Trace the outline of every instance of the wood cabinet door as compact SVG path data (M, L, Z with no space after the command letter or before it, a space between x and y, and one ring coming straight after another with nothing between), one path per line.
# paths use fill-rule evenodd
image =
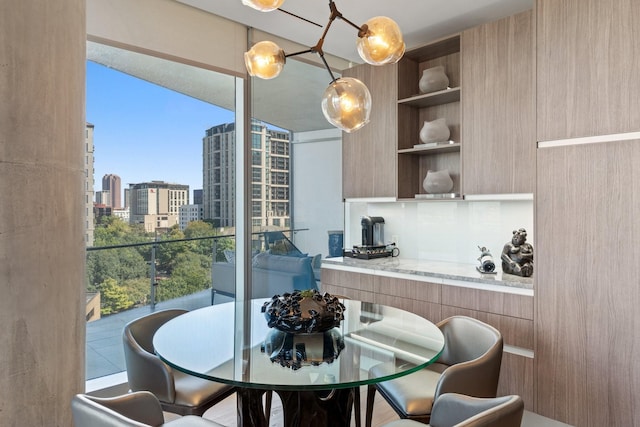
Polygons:
M536 338L535 360L537 413L576 426L638 426L638 408L640 404L640 364L636 355L640 345L640 284L637 261L640 257L640 170L636 161L640 158L640 140L631 140L538 149L537 162L538 166L536 202L536 286L534 323Z
M537 0L537 79L538 141L544 141L598 135L605 135L636 131L640 130L640 28L640 2L633 0Z
M396 172L397 96L396 65L376 66L365 64L354 67L343 72L343 77L353 77L362 81L369 89L372 99L370 122L362 128L351 133L343 132L343 198L379 197L396 197Z
M535 184L535 52L533 30L533 11L528 11L462 32L461 40L462 132L462 164L463 190L465 194L490 194L533 193Z

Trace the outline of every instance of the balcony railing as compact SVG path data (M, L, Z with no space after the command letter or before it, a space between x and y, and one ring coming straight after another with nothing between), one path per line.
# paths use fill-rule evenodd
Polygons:
M191 310L213 304L213 263L226 261L235 255L235 234L173 239L166 238L149 241L87 248L87 305L86 376L87 380L125 371L121 336L124 325L129 321L159 309L180 308ZM267 250L273 243L273 232L255 232L253 236L252 251L257 252ZM288 229L280 232L287 237L308 229ZM218 295L214 298L216 304L233 300L229 296Z

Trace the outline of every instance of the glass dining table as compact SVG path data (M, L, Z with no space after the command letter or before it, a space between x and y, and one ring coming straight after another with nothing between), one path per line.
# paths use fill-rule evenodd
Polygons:
M154 335L153 344L157 355L172 368L203 378L237 386L238 425L266 427L268 423L264 413L263 396L266 391L276 392L282 401L284 426L350 426L352 405L359 400L358 387L403 376L423 368L437 359L444 347L444 337L436 325L418 315L397 308L349 299L340 300L344 305L344 318L337 327L323 332L291 334L269 327L262 308L271 299L257 299L215 305L192 311L174 318L162 326ZM370 367L384 363L383 376L374 377L369 374Z

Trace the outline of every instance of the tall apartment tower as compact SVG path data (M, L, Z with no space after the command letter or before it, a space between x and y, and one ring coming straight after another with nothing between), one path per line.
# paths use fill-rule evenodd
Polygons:
M253 120L251 128L252 154L252 207L252 226L257 227L276 226L283 227L290 227L289 198L289 180L290 160L289 156L290 140L289 132L272 130L262 123ZM235 179L235 123L217 125L207 130L203 142L203 194L204 218L213 220L218 226L235 226L235 194L236 190Z
M129 208L130 204L130 190L129 188L125 188L124 191L124 209Z
M105 191L107 190L110 191L110 199L109 204L103 201L106 205L116 209L122 208L121 199L121 179L118 175L112 174L106 174L102 179L102 190Z
M93 139L94 133L94 125L86 122L85 141L85 180L84 184L85 188L85 246L93 246L94 242L94 213L93 209L94 191L94 143Z
M129 220L130 224L142 224L146 232L153 232L157 230L165 230L173 226L179 224L179 215L180 207L189 204L189 185L167 183L162 181L153 181L149 182L129 185L130 204Z
M193 192L193 204L197 204L202 205L203 203L203 190L201 189L194 189Z

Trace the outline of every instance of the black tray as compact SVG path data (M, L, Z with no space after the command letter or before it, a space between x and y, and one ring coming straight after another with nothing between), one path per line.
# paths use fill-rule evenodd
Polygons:
M343 252L343 256L346 257L361 259L365 259L365 260L369 259L382 258L392 256L392 252L390 251L374 253L370 253L354 252L350 250L346 250Z

